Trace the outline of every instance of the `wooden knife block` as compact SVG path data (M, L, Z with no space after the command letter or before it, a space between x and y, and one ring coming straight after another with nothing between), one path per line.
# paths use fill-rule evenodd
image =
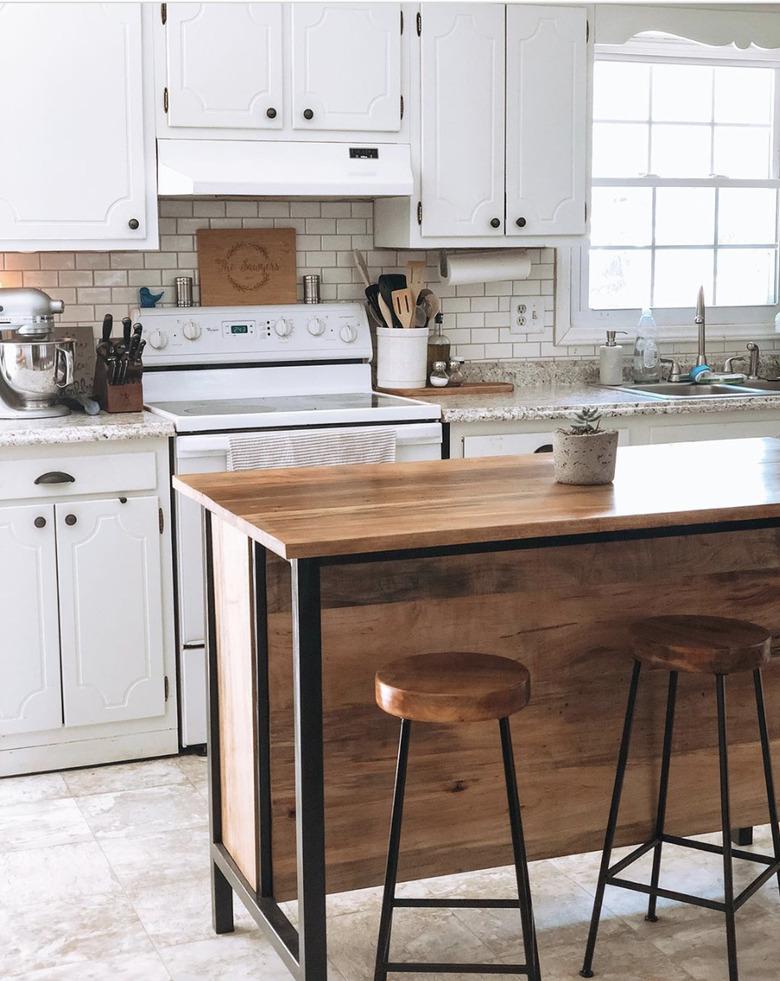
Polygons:
M106 364L99 358L96 363L94 382L94 397L104 411L111 413L140 412L143 408L143 387L140 375L136 380L131 380L122 385L112 385L108 384Z

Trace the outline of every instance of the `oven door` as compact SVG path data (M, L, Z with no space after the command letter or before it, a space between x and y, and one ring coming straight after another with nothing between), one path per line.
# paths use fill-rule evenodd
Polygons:
M193 500L176 495L176 551L182 734L182 746L198 745L206 742L206 684L203 552L201 509ZM176 474L223 472L227 470L228 436L223 433L198 435L184 435L175 437L175 470ZM436 422L402 424L396 427L397 462L440 459L442 450L442 425ZM345 430L322 429L323 435Z

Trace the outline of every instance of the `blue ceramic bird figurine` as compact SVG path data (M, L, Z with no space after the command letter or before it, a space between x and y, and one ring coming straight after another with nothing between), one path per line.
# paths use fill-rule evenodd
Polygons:
M139 290L139 300L141 308L152 308L156 306L157 302L161 299L164 294L164 290L157 294L153 294L148 287L141 287Z

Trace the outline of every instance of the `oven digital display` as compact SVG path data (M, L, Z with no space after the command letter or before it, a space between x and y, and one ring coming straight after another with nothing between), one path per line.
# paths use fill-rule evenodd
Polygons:
M230 329L230 333L234 335L243 335L248 334L249 328L247 324L231 324Z

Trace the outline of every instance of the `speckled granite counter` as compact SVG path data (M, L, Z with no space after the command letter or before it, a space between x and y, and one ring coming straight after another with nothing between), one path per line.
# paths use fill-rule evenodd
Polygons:
M461 423L485 421L553 420L571 418L582 406L589 405L600 407L606 417L621 417L643 415L664 415L703 414L774 409L780 411L780 395L741 396L722 399L712 398L665 400L580 383L575 385L553 384L530 388L517 388L511 395L477 396L449 395L439 399L444 423ZM434 396L427 401L437 402Z
M95 417L75 412L63 417L13 420L0 420L0 448L24 446L98 442L117 440L131 440L153 438L165 438L174 435L174 426L169 421L145 411L138 413L124 413L110 414L102 412Z

